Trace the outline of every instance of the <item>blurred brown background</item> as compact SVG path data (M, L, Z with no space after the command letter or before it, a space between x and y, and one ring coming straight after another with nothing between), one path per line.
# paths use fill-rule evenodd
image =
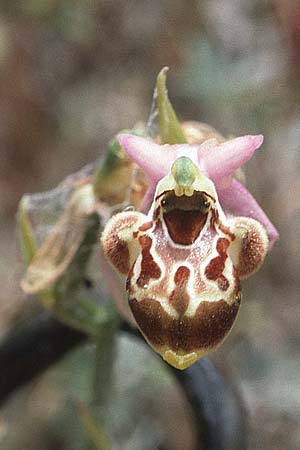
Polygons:
M52 188L68 174L77 170L103 153L109 139L122 128L130 127L140 120L147 120L155 77L163 65L170 65L169 84L170 97L180 118L206 121L226 135L265 134L265 144L246 168L248 186L278 228L281 236L260 272L244 284L244 304L235 329L215 358L222 360L241 389L249 412L252 430L250 448L261 450L300 449L300 329L299 325L300 213L300 2L296 0L192 0L188 2L183 0L115 0L2 0L0 7L0 244L1 251L0 264L0 330L1 336L34 307L26 301L18 286L22 265L16 242L15 215L18 202L24 192L37 192ZM0 441L9 425L0 412ZM31 415L37 417L42 406L36 398L36 409L31 403ZM4 449L24 450L20 439ZM27 450L49 450L44 441L45 448L33 442ZM49 418L44 410L45 424Z

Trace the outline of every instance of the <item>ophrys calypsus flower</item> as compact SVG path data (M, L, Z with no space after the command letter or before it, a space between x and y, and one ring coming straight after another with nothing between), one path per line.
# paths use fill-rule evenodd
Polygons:
M244 188L252 209L252 217L226 216L219 201L218 191L224 195L228 189L234 189L232 174L242 163L249 159L262 142L262 136L247 136L220 144L195 146L186 144L161 146L145 139L129 135L122 135L119 140L127 153L147 174L150 184L149 192L153 199L150 209L146 214L140 212L126 211L118 214L109 221L101 238L105 253L114 267L127 278L127 289L129 305L139 328L148 342L164 359L177 368L184 369L201 357L219 346L230 331L239 310L241 299L240 279L250 276L260 267L266 255L270 241L277 239L276 230L252 197ZM257 206L253 211L253 200ZM262 221L253 219L257 215Z

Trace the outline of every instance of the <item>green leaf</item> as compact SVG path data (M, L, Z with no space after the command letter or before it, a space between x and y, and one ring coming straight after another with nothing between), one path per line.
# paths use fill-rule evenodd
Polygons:
M187 141L179 121L173 108L169 100L168 96L168 92L166 86L166 73L168 69L167 67L164 67L158 75L156 85L156 99L158 110L160 130L160 136L162 144L177 144L186 143Z

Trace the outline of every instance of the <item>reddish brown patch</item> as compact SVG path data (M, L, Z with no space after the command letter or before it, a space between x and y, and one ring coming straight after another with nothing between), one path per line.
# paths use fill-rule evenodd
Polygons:
M127 243L121 240L115 235L111 234L109 238L109 242L106 245L106 249L107 255L111 261L112 264L123 274L128 274L130 268L129 263L130 265L130 260L129 251Z
M210 226L213 231L216 231L216 225L219 219L219 214L217 210L218 209L213 208L211 211L211 213Z
M211 260L205 270L206 277L210 280L217 281L218 285L221 290L227 290L229 286L229 282L228 281L223 274L227 257L227 250L230 243L226 238L220 238L217 242L217 246L216 248L219 255Z
M173 306L181 317L186 311L188 307L190 298L187 292L186 287L190 274L190 269L184 266L180 266L177 270L174 277L174 281L176 286L172 292L170 296L169 302L171 306Z
M180 266L177 270L175 274L174 279L175 284L179 287L182 287L186 285L190 275L190 270L188 267L184 266Z
M152 239L148 236L144 235L139 238L139 242L142 250L141 271L139 276L137 280L137 285L140 287L144 287L148 283L150 279L158 279L161 275L161 270L157 263L154 260L150 252L152 244Z
M225 238L219 238L217 242L217 246L216 248L218 253L221 255L226 257L227 255L227 250L229 246L230 242Z
M205 223L207 217L207 213L205 214L198 210L188 210L174 209L166 213L165 212L163 216L169 232L170 236L174 242L183 245L190 245L196 240L200 233Z
M143 224L139 227L139 231L146 231L152 227L153 226L153 222L152 221L148 221L150 222L147 222Z
M219 228L223 233L228 235L232 241L235 239L235 235L229 228L225 226L221 223L218 224Z
M218 278L217 282L218 284L218 288L223 291L226 291L229 287L229 282L225 276L223 275L222 275Z
M159 302L151 298L145 298L139 302L135 299L131 299L129 303L134 316L142 332L146 338L155 348L159 349L166 346L175 351L181 350L187 352L195 351L214 347L222 341L230 330L236 317L240 303L239 297L234 304L229 305L223 300L212 302L203 301L199 306L194 317L191 318L184 316L178 319L174 319L167 314L162 307Z

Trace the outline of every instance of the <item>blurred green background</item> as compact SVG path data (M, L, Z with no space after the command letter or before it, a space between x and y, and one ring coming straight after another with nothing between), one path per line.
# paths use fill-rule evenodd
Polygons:
M155 77L163 65L169 65L169 95L180 118L207 122L226 135L265 134L265 144L246 168L247 184L279 230L281 237L258 274L244 284L244 303L235 328L223 347L214 355L241 391L249 414L250 428L250 448L260 450L300 449L300 356L299 298L300 242L300 0L159 0L89 0L2 0L0 6L0 271L0 332L2 336L19 321L36 313L39 309L34 300L25 299L18 285L23 269L16 241L15 215L18 202L23 192L37 192L52 188L66 176L92 161L105 151L108 140L121 129L132 127L137 121L146 121L149 114ZM90 353L88 349L73 355L46 375L12 398L0 413L0 448L6 450L86 450L74 433L78 429L76 403L86 391L86 364L80 364ZM118 346L124 380L133 373L138 387L148 375L135 369L137 357L148 362L156 390L149 388L140 404L150 404L152 426L157 430L144 448L155 449L162 422L155 424L158 392L157 379L164 387L166 405L177 411L173 403L180 404L181 398L158 368L158 361L147 348L132 342L123 351L124 336ZM122 437L122 426L134 430L121 450L140 450L138 433L145 437L143 429L149 427L150 418L146 415L135 428L114 417L121 429L115 432ZM120 380L115 383L120 392L114 394L115 411L129 411L136 418L126 385L121 393ZM169 442L169 449L186 450L194 447L188 430L185 443ZM176 423L182 423L180 411L169 426L175 435ZM64 392L68 379L72 379L69 396Z

